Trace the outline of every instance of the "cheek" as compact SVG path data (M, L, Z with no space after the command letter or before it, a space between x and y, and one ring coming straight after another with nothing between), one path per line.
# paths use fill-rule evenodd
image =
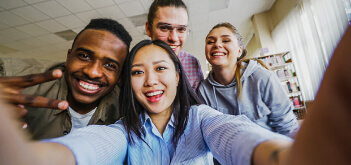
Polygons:
M118 73L111 73L107 74L106 78L107 76L107 80L111 86L112 86L116 85L119 75Z
M208 55L209 51L210 53L211 47L210 45L206 45L205 48L205 55Z
M186 41L186 37L179 37L179 38L181 45Z
M167 39L167 36L156 34L154 34L152 40L158 39L159 40L165 41L166 43Z
M141 91L141 84L142 86L140 79L134 78L132 78L131 81L132 89L134 92L135 93L139 93L137 92Z

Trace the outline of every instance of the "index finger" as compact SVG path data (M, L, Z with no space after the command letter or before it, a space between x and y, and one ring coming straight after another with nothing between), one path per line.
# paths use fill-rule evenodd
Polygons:
M16 104L18 104L30 107L47 108L55 109L59 109L64 110L68 108L68 102L64 100L57 100L44 97L35 95L24 95L20 94L22 95L12 95L12 97L8 97L9 95L1 97L3 98L11 103Z
M54 80L61 77L63 73L62 72L60 69L54 69L56 70L48 71L43 73L26 75L24 76L5 77L0 77L0 83L4 84L5 85L16 86L22 88L24 88L32 86L46 82Z

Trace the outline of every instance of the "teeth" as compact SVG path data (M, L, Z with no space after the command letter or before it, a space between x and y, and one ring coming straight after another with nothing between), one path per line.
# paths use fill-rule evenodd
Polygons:
M163 91L158 91L156 92L148 93L145 95L149 97L153 96L158 95L163 93Z
M171 46L170 45L171 49L177 48L177 46Z
M81 87L85 88L83 89L91 90L95 90L99 88L99 86L97 85L90 84L80 81L79 83Z
M225 54L223 53L214 53L213 56L223 56Z

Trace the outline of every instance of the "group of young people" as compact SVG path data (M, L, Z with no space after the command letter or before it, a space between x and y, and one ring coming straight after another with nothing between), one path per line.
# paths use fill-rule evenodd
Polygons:
M93 19L76 37L67 54L66 62L52 66L44 73L25 75L32 71L45 70L47 64L41 66L35 65L30 68L28 63L17 59L0 59L4 72L1 78L0 131L4 132L0 137L0 164L183 164L213 164L213 156L222 164L301 164L348 163L347 149L350 149L350 133L341 136L343 130L351 127L347 114L349 96L344 96L347 91L351 91L349 75L340 79L340 74L329 73L346 67L338 64L346 62L340 58L350 59L348 48L344 43L350 40L350 28L336 51L313 107L300 131L296 118L292 112L293 106L283 90L277 77L258 61L245 59L246 52L240 36L235 27L228 23L221 23L213 27L206 38L205 54L213 69L205 81L198 60L193 56L181 50L188 31L188 15L186 5L180 0L155 0L151 5L145 28L151 40L141 41L128 52L131 40L130 34L117 22L109 19ZM31 139L46 139L39 142L28 140L17 127L17 120L12 119L13 114L18 117L24 116ZM328 113L332 107L326 105L327 93L336 97L331 99L338 109L332 114ZM329 120L326 130L320 131L320 125L330 115L338 118ZM20 62L24 68L9 70L14 62ZM329 157L321 157L330 150L336 151ZM342 83L345 90L341 90L337 83ZM326 144L324 149L318 142ZM15 73L24 75L14 77ZM337 133L332 136L328 133ZM331 142L334 138L339 140Z

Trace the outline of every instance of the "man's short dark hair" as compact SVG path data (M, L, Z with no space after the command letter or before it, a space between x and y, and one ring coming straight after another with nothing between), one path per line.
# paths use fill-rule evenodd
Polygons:
M149 24L153 24L153 20L155 19L157 10L160 7L170 7L183 8L188 12L187 6L185 4L182 0L154 0L149 9L148 17L147 20Z
M73 42L72 47L72 49L74 45L76 40L80 35L82 32L88 29L101 30L107 31L113 34L117 37L123 42L124 42L127 47L127 50L129 50L130 44L132 40L132 38L130 35L121 24L114 20L106 18L99 18L97 19L92 19L88 25L82 30L77 34Z

